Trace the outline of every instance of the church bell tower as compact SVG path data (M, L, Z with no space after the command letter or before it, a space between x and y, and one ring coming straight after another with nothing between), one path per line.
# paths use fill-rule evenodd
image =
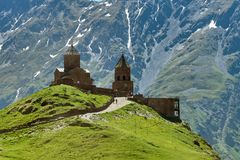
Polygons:
M127 63L125 59L124 55L122 55L115 67L115 80L112 85L113 90L117 95L118 96L128 96L133 94L133 81L131 81L131 69L129 65Z
M73 45L71 45L66 52L64 56L64 71L67 72L77 67L81 68L80 67L80 55L76 49L75 49Z

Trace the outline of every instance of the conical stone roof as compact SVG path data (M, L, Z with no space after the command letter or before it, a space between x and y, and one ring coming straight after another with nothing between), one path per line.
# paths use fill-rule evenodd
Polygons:
M66 55L79 55L79 53L73 45L72 43L71 45L67 50L65 54Z
M115 67L116 68L120 68L125 67L130 68L130 67L127 63L123 54L122 55Z

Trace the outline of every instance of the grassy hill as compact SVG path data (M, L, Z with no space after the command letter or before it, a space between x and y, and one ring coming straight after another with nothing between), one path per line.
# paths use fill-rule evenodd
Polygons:
M64 85L56 86L47 88L21 100L1 110L0 115L0 129L9 129L18 126L31 123L37 120L42 121L45 119L50 119L56 117L64 116L64 113L68 113L72 111L83 113L89 110L101 107L109 101L111 97L98 95L86 94L82 93L81 91L73 87Z
M90 121L82 119L77 115L73 116L67 114L60 118L50 119L50 121L35 121L34 125L20 129L15 126L22 126L37 119L47 117L53 117L60 114L68 112L72 109L85 111L91 108L99 108L110 101L110 97L90 94L86 94L72 87L62 85L47 88L24 99L19 101L0 111L1 122L0 122L1 130L15 127L14 131L5 132L0 134L0 160L19 159L30 160L39 159L37 160L53 159L141 159L209 159L218 159L218 157L209 145L200 137L189 130L185 125L181 124L172 123L162 118L154 111L148 107L134 102L114 112L94 115Z

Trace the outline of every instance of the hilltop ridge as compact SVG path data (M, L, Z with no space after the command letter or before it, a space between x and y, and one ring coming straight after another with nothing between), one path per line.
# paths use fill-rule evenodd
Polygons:
M173 123L166 120L159 116L159 114L147 106L133 102L117 110L105 113L92 115L90 120L84 119L77 115L62 117L53 121L45 121L45 123L37 123L34 125L0 134L0 159L32 159L107 159L177 159L219 159L217 155L207 143L200 137L194 133L187 127L181 123ZM63 85L59 85L46 88L5 108L0 110L1 124L1 130L10 128L16 126L23 125L36 119L49 117L68 112L72 109L85 111L91 108L98 109L112 101L109 96L96 95L84 93L74 87Z

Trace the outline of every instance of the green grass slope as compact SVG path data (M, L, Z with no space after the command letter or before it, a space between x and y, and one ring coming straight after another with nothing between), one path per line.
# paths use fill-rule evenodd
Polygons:
M189 159L193 160L212 159L218 159L218 157L209 145L200 137L190 131L187 127L182 124L178 124L167 121L159 116L156 112L146 106L135 103L132 103L116 111L99 115L94 115L90 121L82 119L78 116L73 116L17 130L10 132L0 134L0 160L20 159L29 160L39 160L52 159L56 160L67 159L112 159L170 159L185 160ZM21 105L28 100L45 93L49 93L47 101L55 96L50 96L54 91L49 92L49 89L45 89L10 106L0 111L1 117L1 128L9 128L8 124L12 125L22 124L28 122L22 117L27 115L22 113L15 114L15 112L7 114L8 111ZM73 97L89 103L93 103L97 106L103 105L110 97L85 94L71 87L63 86L49 87L60 95L66 88L66 94L71 98L67 99L57 96L62 101L58 100L58 104L71 103ZM39 106L37 111L27 114L31 118L35 116L46 116L46 112L40 112L44 106ZM68 109L63 107L70 108L75 106L55 106L56 112L63 112ZM83 109L89 105L82 105L82 107L77 109ZM80 106L77 101L76 107ZM81 95L75 95L76 93Z
M1 110L0 115L0 129L7 129L28 123L41 118L50 118L57 115L65 113L71 110L77 110L82 111L93 108L97 108L101 107L109 101L110 97L106 96L87 94L83 93L78 89L70 86L64 85L60 85L58 86L53 86L42 90L15 103Z

